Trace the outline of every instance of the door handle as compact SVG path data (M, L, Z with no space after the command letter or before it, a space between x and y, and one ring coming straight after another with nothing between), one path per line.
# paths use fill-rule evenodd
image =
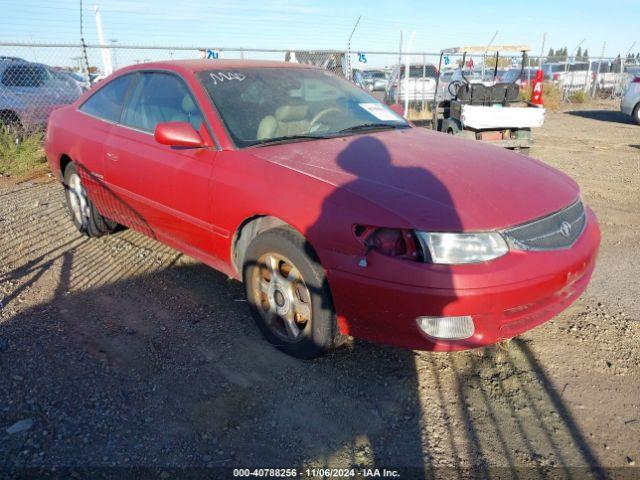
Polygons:
M118 160L118 156L116 153L112 152L106 152L106 155L107 159L114 161L116 161Z

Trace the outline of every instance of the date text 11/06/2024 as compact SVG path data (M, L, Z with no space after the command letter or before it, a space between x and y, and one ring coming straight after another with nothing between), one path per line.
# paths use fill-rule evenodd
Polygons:
M272 478L279 477L284 478L288 477L297 478L329 478L400 478L398 470L371 468L356 469L352 468L332 469L327 468L298 470L296 469L270 469L272 468L262 469L233 469L233 477L253 477Z

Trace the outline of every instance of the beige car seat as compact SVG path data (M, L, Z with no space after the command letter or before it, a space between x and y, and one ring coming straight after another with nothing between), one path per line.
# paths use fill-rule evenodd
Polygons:
M274 115L269 115L263 118L259 125L257 132L257 140L258 140L309 133L310 121L307 117L308 113L308 105L304 104L297 104L295 105L285 105L277 108Z

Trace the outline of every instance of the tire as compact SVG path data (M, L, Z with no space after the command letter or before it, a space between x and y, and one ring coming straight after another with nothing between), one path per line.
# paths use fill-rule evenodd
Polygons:
M633 118L636 123L636 124L640 125L640 102L639 104L635 106L633 113Z
M516 150L517 151L521 154L526 156L530 156L530 147L521 147Z
M66 200L70 215L72 221L78 230L89 237L99 237L112 232L117 228L117 223L102 216L89 198L83 185L81 177L73 163L69 163L65 169L64 174L64 182Z
M305 239L290 229L276 228L258 235L249 246L244 258L243 277L247 299L253 317L258 327L267 340L280 350L295 357L305 359L314 358L332 349L337 343L338 336L335 315L329 287L324 272L315 255L310 249Z

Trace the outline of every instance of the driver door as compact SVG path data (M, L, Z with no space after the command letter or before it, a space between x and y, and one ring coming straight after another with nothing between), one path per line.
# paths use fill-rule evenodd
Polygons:
M172 121L188 122L198 131L206 128L201 110L183 79L173 72L141 72L124 108L120 123L113 128L106 143L104 157L106 181L118 200L114 206L114 219L154 238L165 239L188 252L192 247L206 253L211 253L211 198L210 191L214 161L218 152L210 148L178 148L160 144L154 139L154 130L158 123Z

